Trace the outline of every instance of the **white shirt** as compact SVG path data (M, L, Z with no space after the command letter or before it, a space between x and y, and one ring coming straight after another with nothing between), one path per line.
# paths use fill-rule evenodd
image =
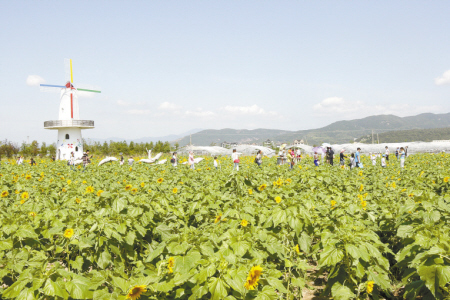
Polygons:
M388 155L389 155L390 151L389 153L389 149L386 149L385 154Z
M233 161L234 163L234 161L239 159L239 157L237 153L238 152L234 152L234 154L233 152L231 157Z
M383 156L381 159L381 164L382 166L386 166L385 158Z
M217 160L214 160L214 167L217 167L218 165L218 164Z

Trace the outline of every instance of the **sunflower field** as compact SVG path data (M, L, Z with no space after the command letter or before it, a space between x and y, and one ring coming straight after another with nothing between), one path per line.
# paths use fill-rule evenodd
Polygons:
M305 158L290 171L287 165L277 167L275 158L264 158L262 168L258 168L253 157L243 157L239 172L233 171L231 158L220 158L220 170L213 168L213 160L208 157L192 170L185 166L135 164L121 166L116 162L98 166L95 160L85 169L81 167L73 171L62 161L38 160L36 166L1 163L0 175L0 299L270 299L299 299L317 296L328 299L449 299L450 277L450 155L417 154L407 158L405 169L401 170L398 161L391 159L389 167L372 166L367 158L363 158L365 168L350 170L326 165L314 167L311 157Z

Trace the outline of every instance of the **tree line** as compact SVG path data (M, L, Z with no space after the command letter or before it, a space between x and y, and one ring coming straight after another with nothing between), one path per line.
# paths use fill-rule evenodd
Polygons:
M89 150L90 154L99 155L118 155L122 152L122 155L146 155L146 150L152 150L152 152L157 153L161 152L166 153L178 150L180 144L176 143L173 146L168 142L159 141L155 143L151 142L143 143L135 143L132 141L128 143L126 141L118 142L111 141L102 143L98 142L89 142L83 139L83 147L84 151ZM6 139L4 141L0 141L0 159L3 157L11 158L20 155L25 157L46 156L54 156L56 153L56 143L51 144L49 145L44 142L40 144L35 139L30 143L24 142L20 145Z

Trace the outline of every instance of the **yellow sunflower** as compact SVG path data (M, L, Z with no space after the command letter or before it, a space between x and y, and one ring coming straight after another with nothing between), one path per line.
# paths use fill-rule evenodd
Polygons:
M221 215L223 214L218 214L220 215L216 216L214 223L218 223L221 219Z
M28 199L29 197L29 196L28 192L23 192L21 196L22 199Z
M243 219L240 224L244 227L246 227L248 225L248 221L244 219Z
M135 193L139 190L137 188L133 188L131 191L133 193Z
M362 183L359 189L360 193L362 190L363 192L364 186Z
M367 202L365 201L361 201L361 204L363 208L367 206Z
M3 197L7 197L9 194L9 192L7 191L2 191L1 195L2 199Z
M267 185L265 184L261 184L263 185L260 185L259 189L258 187L259 191L262 191L267 188Z
M32 217L35 217L37 214L35 212L31 212L28 214Z
M77 204L81 203L81 200L79 198L77 198L75 199L76 203L79 203Z
M332 208L334 208L334 206L338 203L334 200L332 200L331 203Z
M374 285L374 281L370 281L368 282L367 283L367 292L368 294L372 293Z
M138 285L140 286L135 286L129 290L128 295L127 293L126 299L130 299L135 300L140 298L141 294L147 291L146 286L147 285Z
M247 277L247 279L244 285L244 287L248 290L254 290L258 285L259 278L262 273L262 268L258 265L259 266L252 267Z
M175 261L173 257L170 257L168 261L168 271L169 269L168 273L173 273L173 268L175 264Z
M145 183L143 182L142 181L140 185L142 188L145 187Z
M68 181L67 179L67 184L70 185L72 181L69 179Z
M27 179L31 179L31 175L27 174L25 178Z
M68 229L66 229L63 235L65 236L63 237L70 238L74 235L74 230L70 228Z
M251 196L253 194L253 190L251 189L249 189L248 192Z
M178 191L178 190L175 186L175 189L174 187L172 191L175 195Z
M97 195L99 198L104 191L102 190L98 190L97 193Z
M300 251L298 243L294 248L295 252L298 254L300 254Z
M450 182L449 181L449 177L446 177L442 180L446 183Z
M276 203L280 203L282 200L283 199L279 196L275 197L275 199Z
M161 183L165 180L163 178L159 178L157 181L157 183Z
M67 191L64 187L62 190L62 192L66 192Z
M88 186L87 188L86 186L86 193L93 193L94 192L94 188L92 186Z

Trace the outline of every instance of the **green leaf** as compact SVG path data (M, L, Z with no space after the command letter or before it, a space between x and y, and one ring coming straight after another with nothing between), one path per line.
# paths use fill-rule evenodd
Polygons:
M175 262L175 271L181 273L188 273L193 267L197 265L197 262L201 259L201 255L199 251L195 249L191 250L191 252L190 250L186 256L181 256L176 257Z
M107 250L105 249L106 250L100 253L97 263L98 265L101 269L105 269L111 262L111 256Z
M227 290L228 286L227 285L221 278L212 277L208 285L208 289L211 294L211 298L209 299L217 300L222 299L226 297L228 293Z
M134 231L130 231L125 238L126 243L130 245L133 245L134 243L134 241L136 237L136 235Z
M309 253L310 249L311 242L311 238L306 232L302 232L302 233L299 239L299 247L303 252L308 253Z
M89 291L89 286L90 282L89 279L79 275L73 275L73 277L71 281L66 282L66 288L70 294L72 298L77 299L91 299L93 294L92 291Z
M82 256L77 256L76 260L74 261L70 261L70 265L74 268L80 271L82 270L83 263L84 261Z
M113 210L117 213L120 213L127 205L128 202L127 201L125 198L119 198L115 200L114 201L112 206Z
M68 294L64 289L62 289L58 283L53 281L49 278L46 282L43 289L44 294L50 296L57 296L62 298L67 299L69 295Z
M397 236L404 238L406 238L410 236L414 233L414 227L410 225L400 225L397 231Z
M14 282L11 286L4 291L2 295L5 298L16 298L30 281L29 279L27 280L22 280Z
M150 262L162 253L166 246L166 243L164 242L159 245L158 246L156 249L151 252L150 253L148 257L146 258L145 262Z
M276 278L272 277L265 278L271 286L280 292L285 293L287 293L288 292L284 285L282 281Z
M427 287L436 298L439 298L441 294L439 287L443 288L450 280L450 266L433 265L431 266L421 266L417 268L417 271L423 281L425 281L425 284Z
M16 300L32 300L36 299L34 293L34 291L26 288L25 289L21 291L19 295L17 296Z
M29 225L24 225L20 227L15 234L15 236L25 238L32 238L37 239L38 237L33 228Z
M334 266L338 263L343 259L344 255L341 249L336 248L333 246L329 246L324 249L325 250L321 253L319 263L319 267L326 266Z
M242 241L242 240L231 244L231 246L233 249L236 256L241 257L245 254L250 247L251 246L249 242L247 241Z
M246 280L247 272L246 268L242 267L237 270L235 269L228 272L230 273L225 274L224 278L227 284L234 290L238 292L242 295L245 294L245 289L244 284Z
M351 290L349 287L343 285L339 282L335 282L337 283L334 283L331 289L332 293L334 299L339 300L345 300L350 299L355 297L355 295Z
M115 286L120 288L124 293L127 293L130 285L128 281L122 278L118 277L111 276L112 280L112 282Z
M190 296L188 300L190 300L201 299L204 295L208 293L208 288L204 285L196 285L192 290L192 295Z
M13 243L11 239L8 239L0 241L0 251L8 250L13 248Z
M258 292L257 296L256 296L255 300L275 300L278 298L278 294L276 292L273 288L273 287L268 286L264 286L262 290L263 291Z

